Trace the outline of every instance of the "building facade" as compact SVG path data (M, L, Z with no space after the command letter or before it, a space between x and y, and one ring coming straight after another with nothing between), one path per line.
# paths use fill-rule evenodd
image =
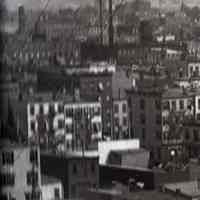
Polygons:
M48 148L49 145L56 145L57 150L61 150L62 151L66 149L73 150L82 148L82 141L87 149L88 147L94 143L102 139L102 131L101 104L98 102L74 102L68 103L64 101L47 101L42 102L32 102L28 103L27 107L28 125L28 136L29 140L33 140L40 143L44 147Z
M19 200L28 200L32 199L32 194L34 199L41 200L41 186L40 163L40 159L39 149L36 147L30 147L10 144L2 146L1 157L1 186L2 186L1 190L2 194L1 199L8 200L6 199Z
M114 100L113 103L113 138L116 139L121 139L130 138L130 134L129 125L130 127L129 118L128 103L126 99L122 99L124 100Z
M99 183L99 171L98 158L98 154L93 152L84 152L84 154L81 153L83 152L75 152L77 153L69 154L57 155L46 153L42 153L41 156L41 169L43 174L46 175L55 177L61 180L63 185L64 194L64 198L79 198L84 190L88 188L93 188L98 187ZM58 168L55 166L59 165L60 167Z
M63 194L63 189L62 182L59 180L55 178L46 176L42 176L41 180L42 182L41 193L42 191L42 200L51 200L53 199L60 200L64 198L63 196L64 192Z

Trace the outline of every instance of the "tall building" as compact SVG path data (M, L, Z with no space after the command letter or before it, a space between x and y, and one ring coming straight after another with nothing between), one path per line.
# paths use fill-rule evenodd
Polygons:
M1 200L29 200L33 198L36 200L41 200L41 184L40 163L40 159L39 149L36 147L31 147L20 145L7 143L5 144L1 144L0 162L1 170L0 168L1 196Z
M18 21L19 25L18 23L19 28L18 26L18 31L19 33L23 33L25 30L25 12L23 4L22 6L21 4L18 8Z

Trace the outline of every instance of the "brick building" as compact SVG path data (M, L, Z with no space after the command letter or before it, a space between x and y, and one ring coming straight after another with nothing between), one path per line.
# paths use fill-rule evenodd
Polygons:
M64 198L79 198L84 190L88 188L94 188L98 187L99 183L99 171L98 158L98 154L94 152L77 152L73 153L68 153L60 155L59 154L57 155L49 153L41 153L41 170L44 175L52 176L61 180L63 185L64 194ZM59 168L56 166L60 166Z

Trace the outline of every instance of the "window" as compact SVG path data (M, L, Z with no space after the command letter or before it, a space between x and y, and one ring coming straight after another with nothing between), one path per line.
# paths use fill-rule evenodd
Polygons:
M185 140L189 140L190 136L189 135L189 130L187 128L185 131Z
M156 116L156 124L159 125L161 124L161 117L158 113Z
M95 171L96 167L95 169L95 163L93 162L92 161L91 168L92 173L95 173L96 169Z
M155 100L155 106L157 110L160 110L161 108L161 101L159 100Z
M50 114L54 114L55 112L54 105L49 105L49 112Z
M146 136L146 132L145 128L142 128L142 139L145 140Z
M30 162L36 164L37 166L38 162L38 154L37 149L31 149L30 152Z
M35 122L33 121L31 121L31 131L35 132Z
M145 114L141 114L140 116L140 120L141 124L145 124L146 122Z
M119 124L119 118L115 117L117 118L114 118L115 125L118 126Z
M176 101L172 101L172 110L176 110Z
M40 200L40 193L38 192L34 192L33 194L29 192L25 193L25 200L32 200L32 199L36 200Z
M125 117L123 117L123 125L126 126L127 126L127 118Z
M96 115L100 115L101 111L100 107L95 107L94 110L94 114Z
M30 114L33 115L34 115L35 112L34 105L31 105L30 108Z
M65 115L66 113L66 117L72 117L73 115L73 109L71 108L66 108Z
M55 199L60 199L60 192L59 188L54 188L54 195Z
M74 183L71 187L71 197L76 197L76 185Z
M44 110L43 105L40 105L39 108L39 112L40 114L44 114Z
M122 108L122 112L125 113L127 112L127 107L125 103L123 103Z
M184 108L184 101L182 100L180 100L179 103L180 110L183 110Z
M114 107L114 112L117 113L119 112L119 109L118 104L115 104Z
M170 105L169 101L165 101L163 107L165 110L169 110L170 109Z
M3 173L5 174L0 174L0 184L4 186L14 186L15 182L15 177L13 173Z
M27 185L38 185L38 173L33 171L29 171L28 173L27 171Z
M106 101L110 101L110 96L106 96Z
M63 111L63 105L59 104L58 107L58 113L62 113Z
M71 124L66 124L66 133L72 133L73 131L73 125Z
M8 164L9 165L13 165L14 163L14 153L12 152L2 152L2 164L4 165Z
M199 137L198 132L195 128L193 131L193 140L195 141L199 141Z
M198 99L198 109L200 109L200 99Z
M63 120L58 120L58 129L63 129L64 125L64 124Z
M162 136L161 138L161 132L160 131L156 131L156 138L159 140L161 140Z
M77 165L75 164L73 164L73 174L77 174Z
M146 100L142 99L140 101L140 109L144 110L145 108L145 101Z

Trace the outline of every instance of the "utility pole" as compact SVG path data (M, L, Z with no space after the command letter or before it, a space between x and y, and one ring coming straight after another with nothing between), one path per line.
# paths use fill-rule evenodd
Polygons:
M108 30L109 34L108 32L109 38L109 47L112 48L113 47L114 37L113 23L113 19L112 4L112 0L109 0L109 25Z
M102 0L99 0L99 15L100 29L100 43L102 46L103 42L103 9Z

